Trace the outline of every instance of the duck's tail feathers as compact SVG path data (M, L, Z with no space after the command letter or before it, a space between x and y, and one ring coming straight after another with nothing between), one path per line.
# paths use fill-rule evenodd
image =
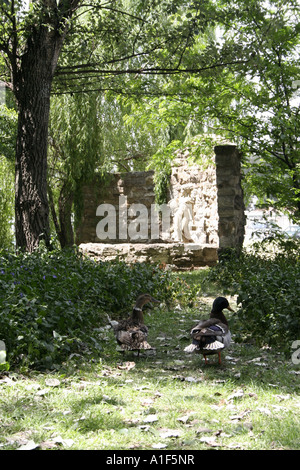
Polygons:
M212 351L219 350L224 348L224 344L216 340L216 341L213 342L205 345L203 348L203 350Z
M199 349L197 345L192 343L193 344L191 344L188 346L184 348L184 352L188 353L192 353L196 350Z

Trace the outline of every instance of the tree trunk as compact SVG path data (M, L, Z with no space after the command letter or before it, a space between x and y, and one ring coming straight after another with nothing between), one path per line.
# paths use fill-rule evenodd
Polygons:
M49 32L47 28L43 27L38 31L28 39L27 49L22 58L21 67L14 77L14 89L17 100L19 113L16 151L15 196L15 215L16 243L17 249L22 249L31 252L38 247L40 240L45 240L46 247L50 247L49 209L47 197L47 148L51 85L62 42L54 32Z
M72 208L74 195L72 190L68 189L68 185L64 185L61 190L58 202L59 208L60 233L60 243L62 248L74 246L74 233L71 220L72 214Z
M48 187L49 203L53 221L58 238L61 248L72 247L74 244L74 233L72 223L72 208L74 196L73 192L65 183L60 191L58 202L58 209L59 215L57 219L57 217L53 195L52 191L50 187Z

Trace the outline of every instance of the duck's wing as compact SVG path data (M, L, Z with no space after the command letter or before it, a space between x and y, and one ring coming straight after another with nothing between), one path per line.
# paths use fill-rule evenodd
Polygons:
M142 342L146 339L147 335L141 331L139 330L129 330L127 331L121 330L117 332L116 336L119 342L128 346L130 346L134 344L138 344Z
M231 342L229 337L230 333L227 325L221 322L217 319L211 319L202 321L191 330L192 343L183 350L189 353L196 351L204 351L208 353L213 353L217 352L221 350L225 347L227 347L227 338Z
M152 347L147 343L148 329L144 324L139 327L133 327L126 330L120 329L117 331L115 331L117 341L121 345L122 349L126 350L149 349Z
M229 332L228 326L221 322L217 319L212 318L212 319L205 320L198 323L191 331L191 335L193 339L200 341L202 338L209 337L225 336Z
M131 319L133 318L128 318L128 319L120 321L116 327L115 328L115 332L122 331L129 331L127 332L134 331L140 331L144 333L144 334L148 334L148 328L146 325L142 324L138 324Z

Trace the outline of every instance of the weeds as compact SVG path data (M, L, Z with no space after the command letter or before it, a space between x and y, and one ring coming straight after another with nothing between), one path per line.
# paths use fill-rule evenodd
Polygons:
M156 266L139 263L129 266L122 262L97 263L73 250L49 252L41 251L29 255L25 254L15 255L4 251L0 256L0 298L1 304L0 327L0 339L5 341L8 352L8 361L11 367L22 365L26 367L41 368L59 368L61 362L72 354L100 355L101 347L98 328L106 321L106 313L121 315L127 315L139 294L150 291L152 295L169 303L179 290L179 281L172 278L171 274L160 269Z
M237 301L239 308L236 319L236 331L239 330L239 340L254 340L258 346L266 345L274 346L289 353L291 342L300 338L300 311L299 304L300 282L299 243L295 240L288 240L277 238L255 245L251 251L244 251L238 255L234 252L227 254L216 267L211 270L208 276L208 280L217 284L224 292L237 295Z
M295 298L293 290L297 282L291 268L298 270L298 264L290 260L281 261L278 253L271 254L275 264L244 253L238 260L232 257L215 268L174 274L141 264L130 267L122 263L95 263L73 252L56 252L16 256L5 253L1 255L0 294L2 305L0 320L1 336L8 344L9 371L0 371L0 449L24 449L186 450L221 449L299 449L300 404L299 397L299 365L292 361L292 349L287 356L280 351L281 341L275 343L276 334L271 335L272 345L259 348L256 344L267 342L267 336L261 336L262 326L256 309L264 289L272 290L280 310L284 296L277 295L284 287L292 305ZM233 339L232 347L224 353L221 367L212 356L207 366L200 355L188 356L182 350L190 342L189 331L196 321L209 315L212 302L217 295L226 295L237 312L228 317ZM137 293L148 290L162 302L145 317L149 330L149 341L156 349L156 354L137 356L129 351L123 358L117 350L114 336L104 314L109 311L113 318L128 314ZM248 280L247 294L257 291L251 298L257 301L252 308L241 296ZM275 310L274 319L280 332L280 317ZM291 336L286 336L285 351L289 349ZM277 278L277 288L272 278Z

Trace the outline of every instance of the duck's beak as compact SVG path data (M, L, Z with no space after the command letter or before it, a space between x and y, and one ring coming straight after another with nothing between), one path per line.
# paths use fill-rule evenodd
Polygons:
M229 306L226 308L232 312L234 312L234 310Z
M152 297L151 297L150 301L154 303L160 303L160 301Z

